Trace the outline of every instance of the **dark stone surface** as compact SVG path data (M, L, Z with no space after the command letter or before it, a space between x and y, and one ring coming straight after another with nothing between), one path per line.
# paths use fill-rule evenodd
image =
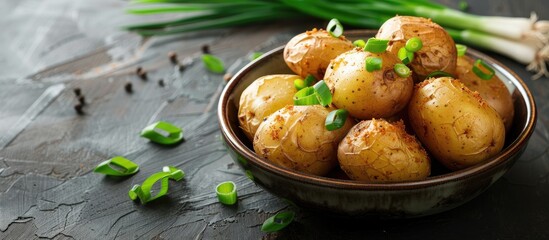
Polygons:
M254 185L230 159L220 139L216 113L218 96L225 83L222 75L207 73L198 58L203 44L209 44L211 52L225 61L233 73L249 62L249 54L255 51L266 51L284 43L295 34L311 27L313 23L277 23L175 36L144 39L119 30L117 26L136 21L136 17L122 14L127 2L112 0L85 1L81 0L21 1L0 2L0 127L0 239L132 239L136 238L149 239L366 239L549 239L549 209L549 79L530 80L531 75L518 63L493 53L488 53L515 71L525 80L537 100L539 117L536 130L524 155L504 177L483 194L461 207L438 215L415 219L393 220L338 219L296 209ZM131 202L126 193L134 185L166 165L175 165L186 172L185 180L170 183L169 195L145 206ZM546 0L516 1L492 0L469 2L472 13L526 17L535 10L542 19L549 19ZM184 127L185 143L173 147L162 147L139 137L138 133L145 126L157 120L165 120ZM122 179L106 177L92 172L94 165L116 155L125 156L139 164L141 169L136 175ZM288 207L298 212L296 221L283 231L273 235L260 232L262 222L276 212ZM218 203L213 189L217 183L226 180L235 181L239 188L239 201L236 207L226 207ZM179 60L191 63L182 73L171 64L167 54L171 51L177 52ZM78 101L73 91L78 87L87 100L81 116L72 108ZM147 71L148 81L141 80L134 72L139 65ZM133 91L130 95L123 89L127 81L132 83ZM455 7L458 1L439 1ZM164 79L165 87L158 86L157 80Z

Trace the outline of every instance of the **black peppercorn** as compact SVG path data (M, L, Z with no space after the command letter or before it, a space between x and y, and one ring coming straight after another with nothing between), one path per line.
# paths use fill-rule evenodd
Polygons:
M201 47L203 55L204 54L209 54L210 52L209 47L210 46L206 44Z
M75 105L74 104L74 108L76 112L80 115L84 114L83 109L83 105L79 103Z
M177 64L178 62L177 55L176 53L172 51L173 52L169 52L168 55L169 58L172 64Z
M163 79L159 79L158 82L159 86L164 87L165 85L165 84Z
M80 96L81 94L81 89L79 88L74 88L73 90L76 96Z
M131 82L127 82L124 87L126 92L128 93L132 93L133 89L132 91L132 86Z

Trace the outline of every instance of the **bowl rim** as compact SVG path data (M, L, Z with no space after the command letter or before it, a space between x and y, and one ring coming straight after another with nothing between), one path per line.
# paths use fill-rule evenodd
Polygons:
M299 172L273 164L260 158L239 139L229 124L229 115L225 110L232 92L243 77L254 68L259 66L264 62L283 51L284 45L276 48L264 54L256 60L249 63L235 74L222 91L218 105L217 113L220 127L223 136L229 146L255 165L265 171L298 181L314 185L333 188L369 190L394 190L415 189L444 184L450 182L459 181L477 176L496 168L497 166L506 162L513 156L521 151L534 131L537 115L537 111L534 99L529 89L522 79L513 71L496 60L480 52L469 47L466 54L476 58L481 58L491 65L496 66L497 70L512 82L516 90L520 92L526 106L526 112L531 114L526 114L526 123L517 138L513 141L496 156L484 163L460 170L436 176L429 177L423 180L407 182L387 183L368 183L351 180L338 179L325 177ZM344 32L347 37L357 36L374 35L378 30L353 30Z

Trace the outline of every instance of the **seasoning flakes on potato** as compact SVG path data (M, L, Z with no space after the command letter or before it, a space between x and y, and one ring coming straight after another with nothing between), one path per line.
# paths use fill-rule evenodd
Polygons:
M505 129L502 121L497 112L486 103L476 92L472 92L459 81L446 77L428 79L416 85L408 107L408 114L411 125L420 140L434 157L448 168L455 170L462 169L479 163L495 155L502 149L505 139Z
M405 132L403 123L400 121L393 124L381 119L371 119L373 120L362 121L355 125L341 142L338 148L338 158L341 168L351 179L373 183L399 182L425 179L430 173L430 161L425 151L414 137Z
M326 70L331 60L335 58L340 54L355 48L351 41L347 40L344 36L336 37L331 36L326 30L321 30L313 29L313 30L302 33L292 38L286 45L284 51L284 59L289 68L298 75L305 77L310 74L314 76L317 79L323 79Z
M325 175L333 169L337 164L337 145L352 126L352 121L348 118L344 126L339 129L332 131L325 130L325 120L331 110L318 105L309 105L307 106L287 106L274 113L265 120L259 127L254 137L253 146L256 153L275 164L295 170L321 176Z
M288 74L278 74L274 75L269 75L258 78L244 90L240 98L238 117L241 128L249 139L252 140L260 124L271 114L287 105L293 105L293 96L297 91L294 85L294 80L302 78L300 76Z

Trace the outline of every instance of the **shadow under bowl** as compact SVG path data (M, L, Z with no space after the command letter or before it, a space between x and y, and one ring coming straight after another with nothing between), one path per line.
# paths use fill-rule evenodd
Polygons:
M482 59L494 68L498 77L504 82L511 93L514 101L515 114L511 130L507 133L505 147L499 154L480 164L459 171L436 173L424 180L398 183L369 183L333 178L316 176L296 171L272 164L255 154L251 143L240 129L237 116L240 96L246 87L259 77L271 74L293 74L283 61L283 46L267 53L238 72L226 86L221 95L218 107L218 116L223 138L231 155L237 164L245 171L246 175L262 188L301 207L312 210L318 210L331 214L347 216L373 216L387 218L395 218L416 217L434 214L449 210L467 202L483 192L509 170L526 148L529 139L534 130L536 118L536 109L534 99L524 82L512 71L493 59L473 49L466 50L469 56ZM345 33L351 39L372 37L376 31L363 30Z

